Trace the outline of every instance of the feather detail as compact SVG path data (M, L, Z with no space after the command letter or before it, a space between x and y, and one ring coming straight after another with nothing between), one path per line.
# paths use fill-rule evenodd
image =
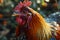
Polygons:
M36 37L37 39L38 40L49 40L51 36L51 28L49 24L45 22L44 18L37 12L33 10L33 9L28 7L28 8L32 13L33 14L31 22L30 21L29 26L32 28L29 30L31 33L31 35ZM34 38L33 36L31 40L35 39Z

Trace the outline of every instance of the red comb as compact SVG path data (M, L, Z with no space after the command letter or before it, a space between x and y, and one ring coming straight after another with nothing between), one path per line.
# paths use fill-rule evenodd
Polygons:
M32 5L31 4L31 1L26 1L28 2L23 1L25 2L20 2L15 8L14 10L17 10L18 12L22 9L21 8L28 6Z

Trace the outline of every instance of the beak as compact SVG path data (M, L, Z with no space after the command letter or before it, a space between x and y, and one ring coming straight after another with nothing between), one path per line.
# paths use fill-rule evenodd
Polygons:
M13 16L19 16L19 14L15 13L13 14L11 15Z

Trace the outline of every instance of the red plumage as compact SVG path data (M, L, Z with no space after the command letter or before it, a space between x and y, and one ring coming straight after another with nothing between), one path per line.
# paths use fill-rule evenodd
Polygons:
M14 11L15 11L19 12L16 14L20 13L19 14L16 18L16 22L20 25L17 27L16 28L16 36L19 36L20 34L20 29L26 24L28 19L26 15L27 15L28 11L24 11L26 10L26 6L30 6L31 5L31 1L25 1L27 2L23 1L25 2L21 2L15 7Z

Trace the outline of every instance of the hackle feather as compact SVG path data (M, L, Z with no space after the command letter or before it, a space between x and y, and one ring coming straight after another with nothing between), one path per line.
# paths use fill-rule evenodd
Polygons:
M28 31L30 31L30 33L33 37L32 39L34 40L34 36L35 37L38 38L36 40L50 40L51 34L51 27L50 26L45 20L39 13L35 11L31 8L28 7L28 8L32 13L33 14L31 22L30 21L29 26L32 28Z

